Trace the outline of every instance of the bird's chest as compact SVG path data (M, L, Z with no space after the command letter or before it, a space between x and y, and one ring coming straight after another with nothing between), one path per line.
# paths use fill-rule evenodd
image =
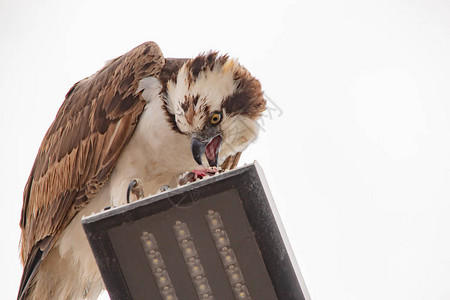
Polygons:
M190 148L190 139L186 136L174 132L169 130L168 126L162 126L154 120L154 122L146 122L146 115L144 114L132 138L121 154L114 170L111 176L112 189L119 188L126 191L126 185L133 179L137 179L141 180L144 186L144 192L146 196L156 193L159 188L164 185L169 185L173 188L177 176L196 167L196 163L192 156ZM164 119L161 124L167 124Z

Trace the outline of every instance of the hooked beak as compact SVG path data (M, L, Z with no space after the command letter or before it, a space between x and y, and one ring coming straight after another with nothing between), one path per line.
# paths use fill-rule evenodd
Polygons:
M220 134L214 137L204 141L200 141L198 137L194 135L191 140L191 149L194 160L200 165L202 165L202 157L205 153L210 167L216 167L218 162L218 158L221 144L223 139Z

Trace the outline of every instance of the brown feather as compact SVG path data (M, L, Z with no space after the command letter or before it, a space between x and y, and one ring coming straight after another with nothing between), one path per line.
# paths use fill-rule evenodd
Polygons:
M79 210L87 204L96 194L108 178L123 148L129 140L146 103L140 94L135 94L140 80L144 77L158 75L165 63L163 55L156 43L148 42L135 48L126 54L110 62L102 69L95 74L75 84L67 94L66 98L42 142L24 191L22 214L20 224L22 229L21 244L21 257L26 269L30 269L28 257L37 246L44 253L40 259L44 259L46 254L55 243L62 232ZM29 279L24 272L23 286ZM47 241L43 247L43 240Z
M233 156L232 163L230 167L230 169L234 169L237 165L240 159L242 152L239 152L237 153Z
M235 168L237 165L241 156L242 152L239 152L234 155L229 155L221 165L221 167L223 170L227 170L227 169L231 170Z
M221 165L220 167L224 170L230 169L229 168L231 165L231 160L233 156L232 157L231 155L227 157Z
M243 67L235 69L234 79L237 84L236 92L234 94L227 97L222 101L222 107L229 116L238 115L243 115L255 119L261 116L263 111L266 109L266 101L264 98L260 82L255 78Z

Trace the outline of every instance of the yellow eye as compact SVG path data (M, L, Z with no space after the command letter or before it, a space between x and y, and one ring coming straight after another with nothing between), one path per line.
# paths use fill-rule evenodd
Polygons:
M222 116L221 112L215 112L212 116L210 121L212 125L216 125L219 124L222 118Z

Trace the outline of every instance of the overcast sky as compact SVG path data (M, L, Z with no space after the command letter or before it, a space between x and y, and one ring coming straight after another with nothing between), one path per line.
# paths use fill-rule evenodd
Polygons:
M19 223L23 189L42 138L72 84L96 71L108 60L126 52L144 41L152 40L158 43L166 57L192 57L203 51L213 49L237 58L260 80L273 110L267 112L260 138L242 157L241 162L259 161L264 170L311 296L315 300L338 299L450 299L450 2L446 0L403 1L399 0L356 1L225 1L220 3L184 1L40 1L0 0L0 187L3 194L0 204L2 246L0 250L1 269L0 288L3 299L14 299L22 272L18 257Z

